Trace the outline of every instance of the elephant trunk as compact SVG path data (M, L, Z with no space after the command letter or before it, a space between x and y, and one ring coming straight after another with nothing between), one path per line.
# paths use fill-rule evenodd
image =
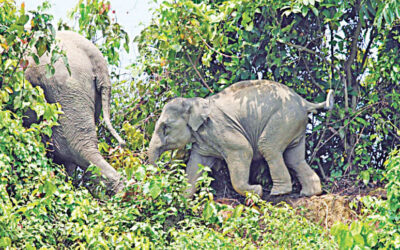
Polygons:
M148 160L151 165L155 165L156 160L158 159L163 152L161 145L161 141L159 137L157 135L153 135L153 136L150 142L149 148L147 153L148 157Z
M102 86L101 91L102 106L103 112L103 118L107 128L110 132L114 138L116 138L120 146L124 146L127 144L126 143L118 134L112 126L110 119L110 104L111 88L109 87Z

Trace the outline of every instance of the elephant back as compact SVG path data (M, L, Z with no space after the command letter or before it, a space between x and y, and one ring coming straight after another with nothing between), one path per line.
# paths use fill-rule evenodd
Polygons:
M63 102L58 98L66 93L71 93L75 92L86 96L83 97L90 103L95 103L95 99L99 99L98 95L102 86L111 86L108 76L108 70L106 62L98 48L92 43L81 35L71 31L61 31L57 33L56 38L60 47L66 54L71 74L64 63L60 58L54 65L55 69L55 74L49 78L46 77L45 65L50 63L50 56L46 53L40 57L40 63L36 64L32 58L28 58L29 62L29 66L25 73L27 80L31 82L33 86L38 86L43 87L47 101L52 103L57 102Z

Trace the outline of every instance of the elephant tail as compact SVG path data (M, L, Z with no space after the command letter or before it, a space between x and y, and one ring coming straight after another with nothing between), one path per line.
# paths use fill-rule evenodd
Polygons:
M126 143L119 135L115 130L112 125L110 119L110 105L111 91L111 87L109 86L103 86L105 85L101 86L101 95L102 105L103 115L103 119L107 128L110 132L114 138L116 138L120 146L122 146L122 147L126 145Z
M312 103L305 100L303 100L303 104L306 108L308 113L317 113L317 110L320 109L324 108L326 110L332 110L334 103L334 92L331 88L328 92L327 96L325 101L320 103Z

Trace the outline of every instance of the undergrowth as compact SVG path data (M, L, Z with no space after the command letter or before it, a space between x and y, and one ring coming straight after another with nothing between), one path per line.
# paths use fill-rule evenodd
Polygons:
M70 182L65 182L66 176L62 168L41 168L39 172L31 178L24 179L19 185L14 186L11 194L9 183L4 181L4 175L0 187L0 247L28 249L43 248L112 248L136 248L140 249L169 248L227 248L231 249L248 248L252 249L261 248L336 248L331 237L320 227L299 216L287 205L274 206L255 197L248 197L248 206L240 204L234 207L214 202L213 195L209 187L210 179L206 170L200 181L200 191L193 200L182 197L187 185L184 175L184 165L174 161L169 165L161 163L159 167L137 164L129 186L126 192L111 198L104 197L94 199L85 188L75 188ZM32 168L19 169L19 175L31 174ZM38 183L37 179L48 179ZM2 165L1 174L6 169Z

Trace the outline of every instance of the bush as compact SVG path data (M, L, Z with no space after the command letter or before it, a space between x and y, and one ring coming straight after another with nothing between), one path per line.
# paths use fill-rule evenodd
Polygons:
M400 162L400 151L394 149L385 163L386 169L384 176L387 182L386 186L387 192L387 201L374 197L367 196L360 199L364 207L363 210L364 215L361 221L354 221L349 227L341 223L337 223L332 227L331 232L337 240L341 249L350 249L370 247L389 249L396 249L400 248Z

